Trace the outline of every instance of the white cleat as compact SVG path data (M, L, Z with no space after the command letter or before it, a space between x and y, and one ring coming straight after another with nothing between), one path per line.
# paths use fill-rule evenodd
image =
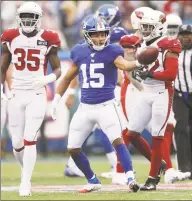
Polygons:
M83 187L83 188L77 191L80 193L86 193L100 190L102 186L101 184L91 184L89 183Z
M64 175L68 177L85 177L85 176L81 170L76 166L71 167L67 166L66 167L64 171Z
M112 184L119 185L127 185L127 179L125 173L115 173L112 178Z
M177 181L181 181L187 179L191 176L191 173L189 172L182 172L178 170L173 169L175 168L171 168L167 170L166 171L164 177L164 182L165 184L169 184L173 183Z
M25 184L26 183L21 183L19 189L19 196L23 196L21 197L27 196L31 196L32 195L31 192L31 183Z
M109 179L112 179L114 174L116 174L116 172L117 171L113 170L109 172L105 172L101 173L101 177Z

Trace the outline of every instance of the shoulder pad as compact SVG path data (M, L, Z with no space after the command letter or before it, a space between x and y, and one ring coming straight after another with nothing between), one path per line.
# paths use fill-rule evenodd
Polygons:
M44 30L44 31L41 36L41 37L48 42L48 46L54 45L55 46L59 47L61 46L61 42L59 36L57 32L50 30Z
M12 29L8 29L3 32L1 36L1 43L6 42L10 42L15 38L20 35L19 30L18 28L10 28Z
M180 41L176 39L173 39L171 40L167 38L165 38L161 40L157 43L158 47L162 49L163 51L168 50L175 53L181 53L182 49L182 47Z

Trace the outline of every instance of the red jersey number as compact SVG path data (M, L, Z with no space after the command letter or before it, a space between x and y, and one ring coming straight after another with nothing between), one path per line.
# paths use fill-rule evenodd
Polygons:
M27 62L25 60L26 56L26 52L25 50L21 48L17 48L16 50L15 48L14 54L19 56L18 57L18 62L20 62L20 64L16 63L15 64L16 69L21 71L24 70L25 67L27 67L29 71L37 71L39 69L40 61L38 57L35 55L40 55L40 50L30 49L28 50L27 55ZM28 63L28 61L31 62L31 61L34 62L34 67L30 64L32 63ZM18 55L19 53L21 55ZM27 63L27 65L25 64Z

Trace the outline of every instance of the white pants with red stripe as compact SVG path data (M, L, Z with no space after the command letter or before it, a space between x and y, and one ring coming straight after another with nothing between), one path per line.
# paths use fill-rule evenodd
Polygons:
M111 100L103 103L97 104L88 104L80 103L80 104L75 114L74 114L70 124L68 140L68 148L80 148L86 139L90 134L95 124L98 124L99 126L108 137L111 143L116 139L121 137L122 131L126 128L125 121L126 121L122 111L121 112L120 104L118 104L115 100Z
M173 90L164 89L164 90L145 91L141 92L141 95L137 97L137 99L134 107L129 117L129 121L128 128L129 130L134 131L140 133L142 132L150 121L151 119L152 129L152 133L151 131L152 136L164 136L165 128L166 130L167 121L169 117L172 104L172 102Z
M32 142L37 140L37 137L38 131L43 121L45 115L47 102L46 92L44 88L37 90L12 90L12 96L8 101L8 122L12 140L12 144L15 149L20 149L23 145L23 139L28 140L26 141Z
M128 129L137 132L141 133L145 128L154 136L160 136L164 135L164 133L167 123L167 121L169 118L170 109L171 105L171 101L170 97L172 93L167 90L168 89L160 90L151 91L140 92L131 84L129 84L125 87L124 87L121 94L125 99L126 100L122 101L122 106L129 120L128 127Z

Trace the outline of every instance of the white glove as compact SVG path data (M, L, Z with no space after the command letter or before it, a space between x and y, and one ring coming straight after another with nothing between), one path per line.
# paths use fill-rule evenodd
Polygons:
M40 76L35 78L34 80L33 87L36 89L41 88L45 86L49 83L54 82L57 78L55 74L53 73L50 74L46 76Z
M61 98L62 97L58 94L55 94L55 96L52 102L51 111L51 115L53 120L56 120L57 118L57 106Z
M137 61L139 60L136 60L136 65L139 69L140 68L144 66Z
M1 84L1 100L8 100L6 96L3 91L3 84Z

